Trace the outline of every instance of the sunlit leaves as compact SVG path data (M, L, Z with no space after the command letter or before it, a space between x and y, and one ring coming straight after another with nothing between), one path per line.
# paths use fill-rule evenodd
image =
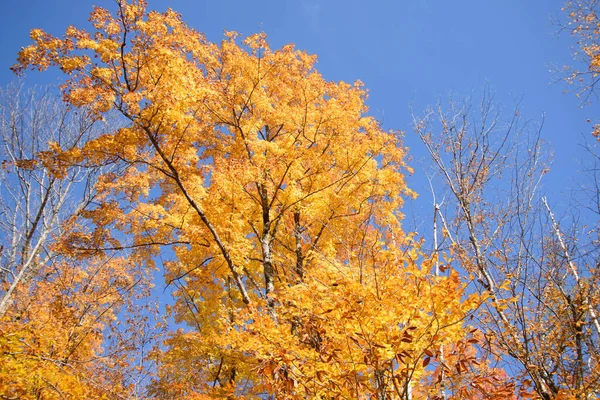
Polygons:
M415 195L405 184L405 152L398 132L385 132L376 120L367 115L367 93L362 84L326 81L315 68L316 58L289 46L271 50L263 33L241 39L231 31L219 45L208 42L202 34L187 26L175 12L146 12L144 2L119 1L117 16L97 7L90 18L97 31L90 34L70 27L62 40L36 31L33 46L22 51L16 70L57 66L69 74L63 88L66 100L75 107L89 107L99 119L108 112L121 114L126 124L72 149L54 145L43 157L43 164L59 176L71 164L100 165L113 162L121 168L98 178L96 202L79 214L81 226L63 239L63 251L83 258L131 247L129 261L150 266L162 255L167 287L172 288L176 303L168 310L175 321L188 327L171 333L163 348L153 353L161 362L150 392L158 398L200 398L204 396L229 396L299 398L406 396L445 368L447 375L461 376L475 364L465 320L486 296L466 296L456 271L439 278L430 271L434 262L401 227L403 198ZM447 347L457 356L453 371L437 355ZM440 381L431 384L431 390L439 392Z

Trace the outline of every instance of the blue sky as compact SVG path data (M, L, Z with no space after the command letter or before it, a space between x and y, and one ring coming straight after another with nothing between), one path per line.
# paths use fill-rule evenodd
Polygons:
M581 168L577 160L584 156L580 144L592 129L588 120L595 106L583 108L573 94L563 94L565 85L552 83L552 69L572 63L571 46L573 42L569 35L556 36L558 28L550 22L559 15L563 0L459 0L455 1L429 0L386 1L382 0L253 0L149 0L149 8L163 10L170 7L181 13L188 24L205 33L210 41L220 41L225 30L235 30L245 35L265 30L273 48L293 41L298 48L319 56L317 68L327 79L349 81L362 80L370 92L371 113L383 122L386 128L406 131L405 144L410 147L415 160L412 164L416 169L423 150L416 136L411 130L410 103L417 114L452 91L458 95L480 94L487 83L507 112L520 100L524 119L541 120L545 115L543 136L554 148L554 166L547 182L552 192L568 191L564 183ZM18 49L30 43L28 33L31 28L40 28L59 36L68 25L85 26L93 4L113 8L113 0L4 0L0 18L0 84L5 85L14 78L8 68L14 63ZM26 79L32 83L56 82L57 74L42 74L30 72ZM413 189L427 196L428 184L417 175L411 182Z

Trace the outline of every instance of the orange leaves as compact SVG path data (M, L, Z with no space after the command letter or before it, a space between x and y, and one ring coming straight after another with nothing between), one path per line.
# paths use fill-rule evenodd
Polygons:
M280 294L279 300L285 305L290 304L294 307L280 310L282 318L296 322L297 335L310 352L316 352L319 359L328 364L321 366L310 381L320 382L313 387L327 387L326 393L345 393L336 384L351 390L358 378L361 382L361 392L374 389L369 378L389 368L400 385L404 385L410 376L416 383L425 372L440 346L451 343L461 336L460 324L454 328L449 328L453 323L445 323L446 327L437 326L438 334L433 335L432 324L446 312L458 322L463 311L448 308L448 303L436 305L426 296L416 294L417 286L412 283L410 275L400 269L386 271L392 274L379 283L378 294L372 289L375 282L368 279L359 284L343 277L350 271L342 267L339 275L334 273L335 279L329 286L323 284L329 279L313 271L305 284L295 286L289 295ZM306 365L296 373L302 376L310 377L309 369L315 362L300 358L300 352L291 364L296 366ZM352 372L342 365L353 359ZM460 289L441 296L460 296ZM437 288L434 283L430 290L435 291ZM386 371L380 378L389 376ZM330 379L326 383L325 376Z
M65 57L60 59L59 64L60 69L64 72L69 73L75 70L82 68L89 63L89 59L85 56L76 56L72 57Z
M0 396L17 395L21 398L94 398L111 397L126 394L127 390L121 386L119 381L109 381L105 368L111 368L112 360L103 357L103 348L110 348L110 344L103 341L103 333L112 322L123 305L135 298L129 292L134 285L133 273L124 260L97 259L88 263L63 260L51 266L41 266L37 272L41 276L20 286L14 297L13 306L0 323L0 361L4 367L0 371Z
M405 186L405 151L397 132L385 132L376 120L366 114L367 93L361 83L328 82L314 69L316 58L288 46L271 50L264 34L253 35L240 42L232 32L218 47L184 24L176 12L145 12L145 2L119 2L119 13L114 17L97 7L91 17L97 31L93 35L70 28L67 33L75 48L53 57L26 59L21 67L62 63L72 71L64 87L66 100L76 107L90 107L98 118L113 111L123 116L125 127L110 127L104 134L70 150L55 147L43 159L59 173L65 165L114 163L118 168L98 178L96 204L79 214L93 229L79 229L65 239L64 251L104 254L107 248L132 247L130 262L151 267L161 245L172 245L172 259L164 263L167 282L175 288L172 316L190 330L173 332L164 349L156 353L161 362L152 391L166 399L193 396L264 396L265 392L281 398L362 397L373 394L399 397L431 375L438 350L459 342L466 335L461 321L479 304L477 295L463 301L463 288L456 273L436 278L429 273L433 262L420 253L419 244L401 230L403 196L415 195ZM84 53L93 62L75 65L72 57ZM36 42L36 52L50 45Z
M600 71L600 45L599 41L600 23L598 16L598 1L590 0L584 1L567 1L563 10L568 17L568 22L561 27L573 35L577 42L577 47L574 53L575 61L583 63L583 68L578 65L571 67L565 66L564 69L565 74L564 79L568 84L574 84L577 88L577 96L587 102L595 89L597 76Z
M264 49L268 55L269 51L269 47L266 40L266 34L263 32L251 35L244 39L243 44L252 50L253 54L258 56L257 50L261 49L262 50ZM236 36L232 36L233 38Z

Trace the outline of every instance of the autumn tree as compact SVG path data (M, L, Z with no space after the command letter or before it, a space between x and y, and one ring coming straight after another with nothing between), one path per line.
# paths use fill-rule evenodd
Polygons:
M19 285L13 293L14 301L0 322L0 395L4 398L35 399L69 399L132 398L145 390L135 386L146 371L136 369L145 363L148 367L148 360L140 360L139 350L143 348L139 335L154 332L141 318L150 316L133 310L133 314L124 312L129 303L143 296L148 287L142 283L144 272L134 272L127 259L120 258L99 257L85 262L65 259L42 266L38 269L42 276Z
M456 271L438 276L432 271L438 255L421 253L419 242L402 230L400 209L406 196L414 196L405 184L405 152L398 132L387 132L367 113L363 84L326 81L313 67L316 59L288 45L274 51L261 33L242 39L230 32L219 45L208 42L202 34L186 25L175 11L147 12L145 1L119 1L114 15L104 8L95 8L90 19L96 31L91 33L70 26L61 39L35 28L30 34L34 44L21 50L16 72L58 66L67 76L62 91L69 105L88 108L99 120L109 113L119 113L127 123L72 148L50 142L51 151L40 154L44 166L61 178L72 165L100 165L115 161L124 167L101 175L95 187L99 197L79 213L81 229L72 231L61 242L61 252L81 258L104 256L126 248L133 263L151 266L161 257L167 287L174 287L175 304L169 309L172 317L189 328L173 332L158 355L161 364L150 391L156 398L201 398L208 396L299 398L405 398L454 395L462 397L486 396L486 388L502 375L479 365L473 345L482 339L464 321L486 296L467 295ZM510 388L495 397L512 397ZM438 356L445 349L445 362Z
M574 0L566 2L563 11L566 15L566 22L561 23L561 29L570 33L576 40L575 54L574 52L576 65L565 68L568 73L566 77L567 82L575 86L579 96L586 101L590 99L590 96L596 95L595 88L598 82L600 70L600 20L598 14L598 9L599 5L597 0Z
M436 200L434 212L442 231L440 246L454 253L454 262L472 278L472 289L489 295L489 300L478 314L479 325L486 337L488 350L497 354L515 370L524 394L531 387L540 398L588 398L599 390L598 359L598 300L597 246L589 247L583 243L592 243L581 235L564 231L555 216L549 202L543 197L542 180L548 169L548 160L538 126L523 122L518 108L505 120L488 92L477 108L469 101L451 101L447 107L440 105L427 111L426 116L415 120L415 128L429 153L434 175L432 186Z
M60 176L54 175L42 165L39 155L48 150L48 140L70 148L93 138L107 120L116 125L117 121L109 117L103 122L90 117L85 108L75 110L68 106L49 88L26 91L20 83L1 90L0 123L2 169L0 180L1 199L0 204L1 251L0 364L0 394L1 398L44 399L130 397L142 391L132 386L144 372L136 370L141 363L139 334L156 332L143 320L153 315L134 303L148 293L149 281L146 270L140 270L130 258L98 254L83 258L62 251L63 239L78 226L73 216L93 202L97 193L93 188L96 177L107 167L72 165ZM133 355L135 363L128 360Z
M576 41L574 48L574 64L565 66L560 78L569 85L584 104L588 104L597 99L597 85L600 78L600 19L598 14L600 5L597 0L571 0L566 2L562 10L565 15L560 25L560 29L570 34ZM592 134L600 141L600 126L594 118L589 118L588 122L593 121L594 125Z

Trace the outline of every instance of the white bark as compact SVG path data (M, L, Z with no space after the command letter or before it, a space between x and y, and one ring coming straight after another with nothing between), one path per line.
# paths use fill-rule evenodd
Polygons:
M552 226L566 261L579 289L583 289L579 274L576 266L573 262L563 238L559 227L552 211L548 204L547 199L543 196L542 201L547 210L552 223ZM596 331L600 336L600 324L595 310L593 306L590 302L588 296L584 295L584 301L591 318Z
M91 195L90 186L95 175L92 169L70 168L63 178L54 177L36 160L39 152L48 150L48 142L53 141L67 149L92 135L92 122L83 111L76 113L67 109L58 96L50 94L50 90L25 92L19 85L0 90L0 156L2 164L0 175L0 316L4 316L14 300L13 295L18 286L34 277L39 267L52 261L54 255L49 245L55 235L59 233L61 222L89 201ZM80 192L76 197L71 195L76 191Z

